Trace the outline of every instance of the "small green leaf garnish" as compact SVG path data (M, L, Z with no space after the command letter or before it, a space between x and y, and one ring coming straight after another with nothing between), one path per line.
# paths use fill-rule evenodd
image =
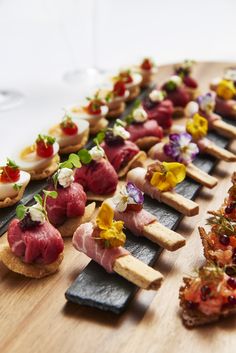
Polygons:
M56 199L58 195L59 194L55 191L51 191L43 190L43 194L44 193L46 197L50 197L54 199Z
M62 169L63 168L67 168L72 169L73 167L73 165L71 161L67 160L59 164L59 168Z
M88 150L86 149L81 149L78 153L78 155L80 159L83 164L89 164L91 162L92 158Z
M14 169L19 169L19 166L12 160L8 158L7 159L7 166L8 166Z
M71 162L74 167L78 168L82 167L81 166L80 158L77 154L74 153L70 154L68 159L69 161L70 162Z
M22 220L23 219L28 208L23 205L18 205L16 209L16 215L19 220Z
M96 145L100 145L103 141L105 137L105 131L102 131L98 133L96 137L96 138L93 139L93 140Z
M41 196L38 194L37 193L34 197L34 200L42 206L43 205L43 201Z
M37 138L36 142L43 141L44 141L45 144L48 144L53 145L55 143L56 139L57 138L51 137L53 136L39 134Z
M19 191L20 191L23 185L21 184L14 184L13 187L14 190Z
M141 104L141 100L140 99L136 99L133 105L132 112L135 108L136 110Z

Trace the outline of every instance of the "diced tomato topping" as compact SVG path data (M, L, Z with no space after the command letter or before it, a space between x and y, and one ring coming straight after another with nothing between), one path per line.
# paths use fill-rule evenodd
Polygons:
M114 84L113 91L115 94L116 95L122 97L125 95L126 88L124 82L123 82L120 80L118 81Z
M102 114L101 113L101 106L105 104L100 100L98 99L94 99L93 101L92 99L87 107L87 110L89 114L94 115Z
M144 60L141 65L141 68L144 70L149 70L147 71L151 70L153 65L152 64L151 60L147 58L145 59Z
M52 156L53 154L53 145L56 139L49 136L45 136L39 135L36 141L36 152L38 156L44 158L48 158Z
M17 182L19 180L20 176L20 171L18 167L13 167L6 165L8 166L3 167L2 172L0 175L0 181L4 183L4 182L8 183L9 182Z
M67 117L65 120L64 119L60 125L61 128L64 133L65 134L70 136L72 135L76 135L78 132L78 126L73 122L71 118Z

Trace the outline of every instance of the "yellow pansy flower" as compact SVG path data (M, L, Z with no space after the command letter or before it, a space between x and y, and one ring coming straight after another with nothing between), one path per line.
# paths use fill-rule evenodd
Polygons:
M126 237L122 230L123 230L123 226L124 222L120 221L113 221L114 213L113 209L107 204L103 203L99 210L98 215L96 219L97 227L101 230L99 235L101 239L104 239L105 243L105 247L116 247L123 246L126 240Z
M192 118L187 120L186 127L186 131L191 134L194 140L197 140L202 138L206 136L208 129L208 123L207 119L196 113Z
M218 84L217 89L217 94L219 97L225 99L223 100L228 100L233 98L236 94L236 89L235 89L233 81L225 80L223 80Z
M177 162L164 162L159 164L158 164L156 169L151 178L150 183L161 191L167 191L173 189L176 185L184 180L186 175L186 169L185 165L182 164Z

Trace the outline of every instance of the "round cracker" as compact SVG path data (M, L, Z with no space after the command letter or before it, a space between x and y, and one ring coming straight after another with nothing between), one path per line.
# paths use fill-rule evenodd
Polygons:
M22 186L20 190L19 191L18 195L13 198L8 197L3 200L0 200L0 208L4 208L9 207L15 204L19 201L20 201L23 196L24 192L26 188L26 186L29 184Z
M65 221L63 225L62 225L57 228L60 233L62 237L71 237L79 226L84 223L88 222L92 219L95 209L96 205L95 202L93 202L86 206L85 210L84 215L83 215L79 217L70 218Z
M48 165L45 169L36 171L32 170L27 172L29 172L31 176L31 180L42 180L47 178L56 172L58 168L60 160L60 158L58 154L56 154L49 165Z
M95 135L103 129L105 129L108 125L108 123L107 119L103 118L101 119L100 119L96 125L92 127L90 127L90 133L91 135Z
M133 100L140 94L140 87L138 86L134 86L136 87L133 87L129 89L130 93L130 94L126 100L128 102L132 101Z
M135 144L142 150L147 150L149 149L157 143L161 141L161 139L157 137L151 136L148 136L141 138L135 141Z
M125 103L123 102L121 102L119 107L115 109L111 110L109 110L107 118L110 118L111 119L119 117L124 111L125 109Z
M15 256L11 250L8 244L5 244L0 246L0 259L7 268L12 271L19 274L23 275L27 277L39 279L52 274L58 271L59 266L63 259L63 253L60 254L57 260L50 264L45 265L37 264L27 264L23 262L22 261L19 257Z
M77 145L72 145L61 147L60 148L59 153L62 154L68 154L73 153L78 151L83 147L84 147L88 140L89 134L89 128L85 130L82 138L80 143L76 144Z
M143 151L139 151L127 164L126 166L121 169L118 173L118 176L121 177L125 176L131 168L132 169L138 167L143 167L143 163L146 159L147 157L145 152Z

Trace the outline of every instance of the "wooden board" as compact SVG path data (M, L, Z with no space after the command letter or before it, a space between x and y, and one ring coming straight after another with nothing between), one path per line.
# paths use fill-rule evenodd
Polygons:
M0 275L1 285L0 300L1 304L0 311L1 335L0 347L1 353L16 352L81 352L135 352L170 352L189 351L191 346L191 352L231 352L236 342L234 331L235 318L231 318L219 324L191 331L187 331L182 325L178 315L178 290L183 275L188 274L203 262L202 249L196 227L205 224L206 210L217 208L221 202L230 183L230 176L236 165L220 162L214 174L220 181L218 186L212 190L202 189L197 200L200 206L200 214L192 218L184 218L177 230L187 239L187 246L174 253L164 251L155 266L167 277L159 293L141 291L137 294L125 313L120 316L91 308L65 303L64 293L66 289L88 263L88 258L73 249L68 238L65 248L65 259L59 273L53 276L39 281L26 279L9 272L4 266L0 264ZM196 70L197 77L202 77L203 83L221 73L226 64L214 64L199 64ZM164 77L172 69L167 66L160 70L160 76ZM231 149L236 152L236 143Z

